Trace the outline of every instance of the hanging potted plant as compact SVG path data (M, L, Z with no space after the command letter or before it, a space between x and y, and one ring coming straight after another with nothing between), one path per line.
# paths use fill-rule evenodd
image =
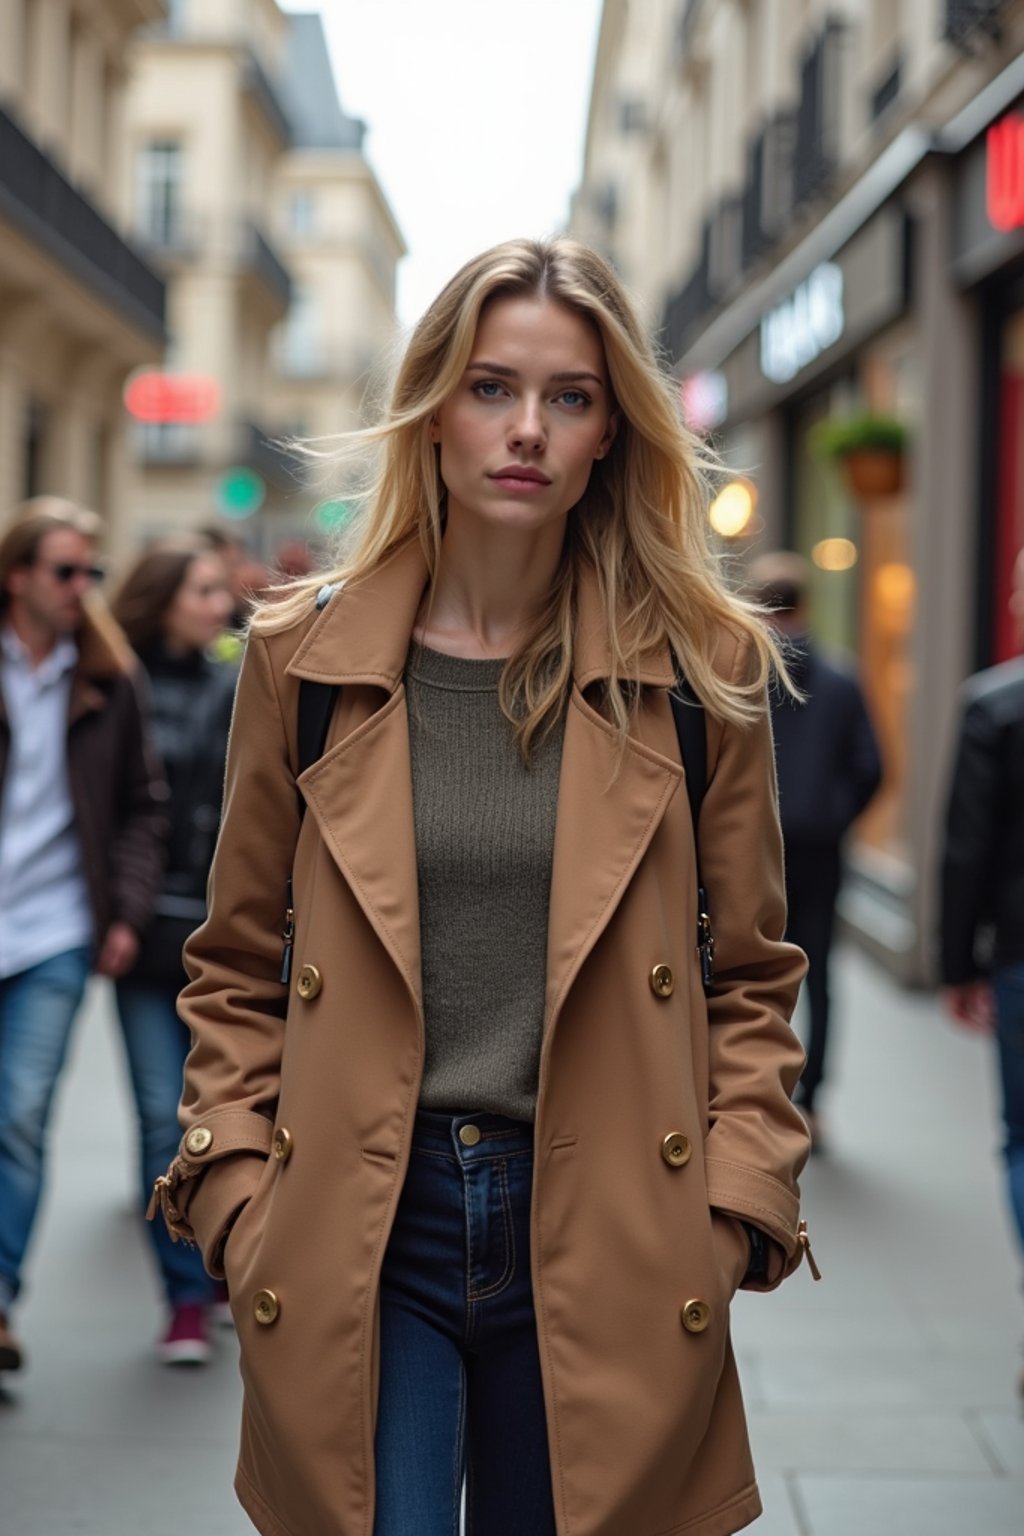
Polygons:
M905 454L908 434L905 425L897 419L864 413L853 417L825 420L812 430L813 446L820 456L834 460L841 466L851 492L859 498L868 499L896 494L903 488L905 473Z

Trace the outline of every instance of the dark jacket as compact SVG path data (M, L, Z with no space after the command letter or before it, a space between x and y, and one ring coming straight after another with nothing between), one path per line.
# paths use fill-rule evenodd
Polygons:
M773 695L773 722L779 790L779 807L786 850L803 846L838 849L839 841L876 792L882 777L882 759L861 690L855 677L823 658L806 636L795 638L787 649L788 668L806 700L799 704L777 687Z
M149 743L145 709L145 682L127 642L113 621L105 615L87 618L77 638L80 654L72 683L68 718L67 751L70 790L98 949L111 923L120 920L141 934L148 922L159 881L163 854L165 784ZM10 728L0 691L0 789L6 772L10 742Z
M227 745L237 670L196 652L177 658L158 646L139 654L149 678L153 742L166 774L169 791L167 806L169 830L165 867L151 922L130 980L173 987L177 992L186 980L180 954L185 939L205 919L207 880L219 826Z
M964 685L962 719L950 789L942 864L940 938L942 978L952 986L976 979L992 967L1024 961L1024 657L978 673Z

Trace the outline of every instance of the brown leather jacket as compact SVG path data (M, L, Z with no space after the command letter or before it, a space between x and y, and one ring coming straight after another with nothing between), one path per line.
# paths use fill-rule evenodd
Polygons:
M141 669L120 630L102 610L88 616L78 636L79 660L72 686L68 720L67 746L70 787L98 947L111 923L121 920L141 934L149 919L162 868L166 793L162 772L150 747ZM0 792L5 778L11 734L3 697L0 690Z

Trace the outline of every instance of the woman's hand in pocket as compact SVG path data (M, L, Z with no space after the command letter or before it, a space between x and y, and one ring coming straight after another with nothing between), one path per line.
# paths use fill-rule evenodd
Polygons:
M717 1261L726 1283L730 1298L737 1291L748 1269L751 1257L750 1240L742 1223L739 1219L713 1209L711 1213L712 1236Z

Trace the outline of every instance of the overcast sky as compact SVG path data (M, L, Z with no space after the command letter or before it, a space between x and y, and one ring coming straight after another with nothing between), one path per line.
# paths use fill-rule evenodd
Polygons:
M579 181L601 0L320 0L282 0L284 10L319 10L324 19L343 108L368 122L366 150L411 252L399 268L398 305L402 323L412 323L462 262L493 243L516 236L538 237L557 232L567 220L570 195Z

